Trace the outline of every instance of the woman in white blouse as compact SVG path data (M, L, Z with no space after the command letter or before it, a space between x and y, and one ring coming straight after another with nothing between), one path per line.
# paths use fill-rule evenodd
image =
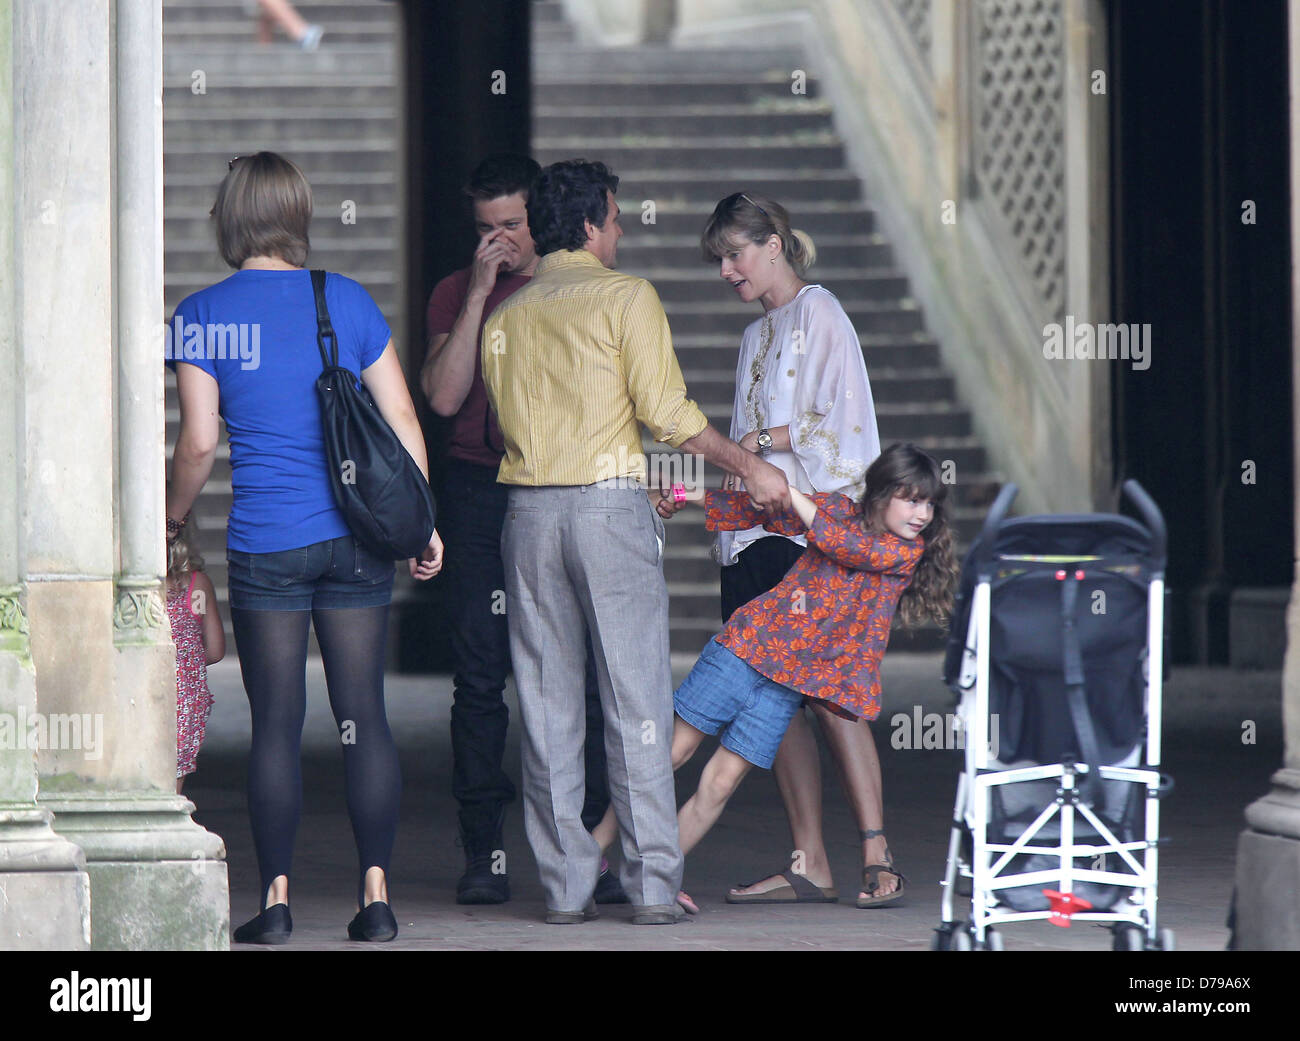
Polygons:
M812 241L804 233L792 230L786 210L767 196L737 192L718 203L701 238L705 258L719 263L719 273L742 301L759 303L764 315L745 330L740 350L730 436L743 447L761 454L784 471L791 485L804 492L839 492L856 500L862 498L864 473L880 451L872 394L857 332L832 292L803 278L816 257ZM870 726L834 715L821 705L807 705L792 721L775 760L774 771L790 823L796 855L792 868L730 891L727 902L825 902L837 899L823 837L819 756L808 714L816 716L840 768L863 841L864 883L857 900L859 907L881 906L901 898L903 878L893 870L884 837L880 769ZM722 612L724 620L738 607L776 586L805 548L805 538L772 535L761 528L720 533L716 549L722 568Z

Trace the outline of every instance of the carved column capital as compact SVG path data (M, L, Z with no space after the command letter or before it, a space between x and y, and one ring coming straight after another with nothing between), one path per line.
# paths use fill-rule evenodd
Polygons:
M160 592L160 583L152 581L140 583L119 582L113 616L114 636L119 639L145 635L154 635L156 630L166 630L169 626L165 605Z
M21 587L16 586L0 588L0 639L14 634L25 638L29 632L27 618L20 599Z

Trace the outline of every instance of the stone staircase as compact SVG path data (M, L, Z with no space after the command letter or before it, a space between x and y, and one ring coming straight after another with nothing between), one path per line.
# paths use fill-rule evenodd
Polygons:
M835 293L861 336L883 446L897 440L913 440L937 458L955 463L955 519L961 542L971 540L1001 479L988 471L986 458L922 315L845 157L829 104L818 96L816 71L801 50L787 47L681 51L659 46L602 49L579 45L556 0L534 2L534 154L542 164L577 156L603 160L621 177L619 195L625 234L620 245L620 269L651 279L663 300L688 388L717 429L728 431L734 388L736 357L743 328L760 315L756 305L741 304L700 257L699 235L717 200L737 190L762 191L781 201L818 246L818 260L811 277ZM665 569L671 596L673 652L694 654L720 626L718 570L709 553L711 538L689 511L670 521ZM933 629L894 635L894 645L918 649L939 647L941 635ZM806 70L807 94L791 93L794 69ZM706 486L717 487L722 474L705 467ZM654 223L643 222L646 201L654 203Z
M283 153L301 165L313 187L314 205L310 264L348 273L367 287L399 337L401 230L399 222L398 41L398 5L380 0L304 0L295 5L304 18L326 28L320 51L303 54L277 32L273 45L258 45L255 20L242 0L164 0L164 264L166 320L183 297L231 274L219 256L208 214L231 156L267 149ZM229 451L223 431L216 466L195 508L206 566L217 588L224 619L230 619L226 604L225 525L231 502ZM167 445L169 461L179 419L173 375L167 374ZM355 207L355 223L344 221L346 203Z
M882 443L909 438L956 467L956 520L963 542L973 536L999 479L986 471L985 456L914 301L834 132L829 105L818 96L816 71L797 50L676 51L656 46L603 50L579 46L556 0L533 2L534 152L541 163L579 155L603 159L619 174L625 231L619 264L654 281L666 307L689 390L717 428L728 429L739 335L759 311L738 302L699 256L698 235L718 198L745 188L771 193L819 246L814 277L836 293L860 334L872 384ZM165 319L184 295L226 277L207 214L231 156L270 147L298 161L312 182L316 203L311 263L347 272L369 288L398 335L402 245L399 219L397 5L379 0L318 0L296 4L305 18L327 29L320 51L305 55L283 41L261 48L243 0L164 0ZM718 574L699 515L684 514L671 523L665 568L672 596L672 649L693 655L719 627ZM225 608L224 526L231 500L228 448L223 437L215 470L196 507L207 564ZM896 646L937 647L938 633L895 634ZM168 458L178 422L173 377L168 376ZM807 95L791 94L791 70L807 70ZM654 224L641 223L642 202L655 202ZM356 206L356 223L341 220L345 200ZM716 487L722 476L706 467L707 485Z

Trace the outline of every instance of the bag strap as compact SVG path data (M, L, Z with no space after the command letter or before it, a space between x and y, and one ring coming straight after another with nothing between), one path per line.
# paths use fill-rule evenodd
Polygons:
M1099 771L1100 757L1096 733L1087 703L1084 671L1079 637L1076 626L1076 611L1078 579L1069 574L1062 583L1061 611L1063 630L1063 674L1067 706L1079 745L1081 756L1088 769L1081 787L1084 800L1100 810L1102 790Z
M324 292L326 274L325 270L313 269L310 273L314 293L317 323L317 341L324 369L339 368L337 338L331 325ZM327 352L327 341L330 347Z

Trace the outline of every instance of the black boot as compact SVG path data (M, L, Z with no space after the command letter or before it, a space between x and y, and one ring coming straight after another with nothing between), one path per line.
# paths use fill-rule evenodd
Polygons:
M500 808L492 818L488 826L467 827L462 814L460 837L466 856L466 870L458 881L456 902L463 905L498 904L507 902L510 897L502 835L504 808Z

